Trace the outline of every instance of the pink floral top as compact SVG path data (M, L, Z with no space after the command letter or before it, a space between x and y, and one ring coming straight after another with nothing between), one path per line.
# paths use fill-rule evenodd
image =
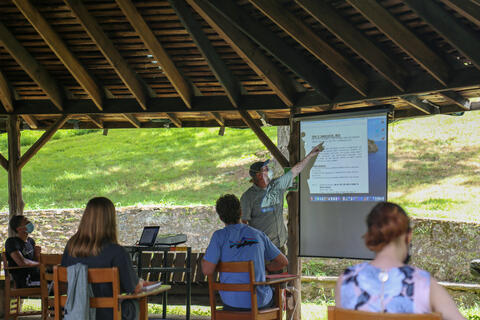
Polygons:
M384 271L368 263L363 263L347 268L341 276L341 286L340 299L342 308L373 312L402 313L415 313L419 314L431 312L430 301L430 274L423 270L408 265Z

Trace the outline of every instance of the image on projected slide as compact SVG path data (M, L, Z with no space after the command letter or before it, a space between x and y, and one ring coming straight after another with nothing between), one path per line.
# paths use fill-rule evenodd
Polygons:
M324 151L319 154L310 169L306 180L309 191L309 198L311 202L336 201L384 201L386 197L387 128L386 116L372 116L371 117L325 120L305 121L301 123L301 141L303 151L307 154L316 145L323 143Z

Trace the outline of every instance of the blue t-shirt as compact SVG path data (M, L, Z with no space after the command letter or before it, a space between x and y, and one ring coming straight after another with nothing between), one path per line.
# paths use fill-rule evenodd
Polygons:
M221 262L227 262L254 261L255 281L265 281L265 260L273 260L280 254L279 250L264 233L245 224L228 225L224 228L216 231L213 235L204 257L205 260L214 264ZM226 292L220 291L220 295L224 303L230 306L240 308L251 308L251 298L249 292ZM257 302L259 309L265 306L271 301L273 294L270 286L257 286ZM249 283L248 273L220 273L220 281L223 283Z

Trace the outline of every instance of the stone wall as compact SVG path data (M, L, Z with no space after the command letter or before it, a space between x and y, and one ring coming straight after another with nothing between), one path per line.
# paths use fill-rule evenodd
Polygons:
M413 219L414 231L412 254L412 264L429 271L438 279L443 281L476 283L478 280L469 273L469 264L471 260L480 257L480 224L466 222L425 219ZM134 244L139 238L144 225L159 225L162 233L185 233L188 237L187 245L192 247L194 251L204 251L213 232L223 226L211 206L175 207L147 206L143 207L126 207L118 209L118 224L120 243L127 245ZM49 210L27 211L26 214L35 224L34 238L46 253L61 253L67 241L76 231L83 209L65 209L63 210ZM316 263L326 275L338 275L345 267L358 262L358 260L338 259L309 259L305 258L304 263ZM3 243L7 236L8 213L0 213L0 238Z

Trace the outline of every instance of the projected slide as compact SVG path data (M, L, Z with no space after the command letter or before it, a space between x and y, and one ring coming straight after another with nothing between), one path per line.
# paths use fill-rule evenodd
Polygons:
M319 154L309 172L307 179L308 192L310 201L385 201L386 190L385 186L386 176L386 120L384 116L373 116L371 117L326 120L305 121L301 122L301 142L306 155L315 146L323 142L324 151Z

